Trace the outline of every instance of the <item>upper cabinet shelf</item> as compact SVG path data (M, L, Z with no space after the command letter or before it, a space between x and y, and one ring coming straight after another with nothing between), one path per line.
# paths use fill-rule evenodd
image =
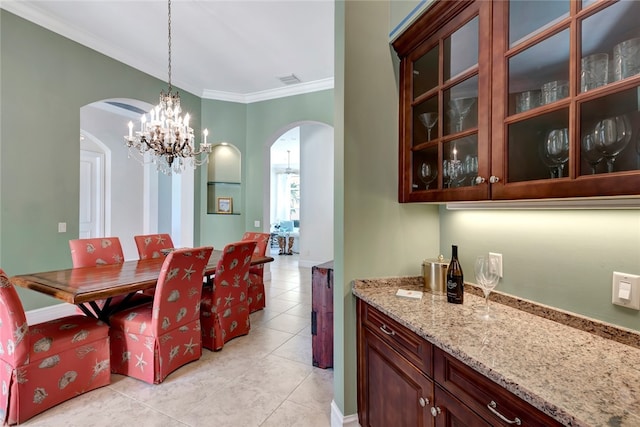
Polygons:
M640 16L640 2L564 1L545 2L518 0L514 1L444 1L435 3L393 44L401 60L400 85L400 176L399 201L404 202L531 199L604 196L635 196L640 194L640 25L635 17Z

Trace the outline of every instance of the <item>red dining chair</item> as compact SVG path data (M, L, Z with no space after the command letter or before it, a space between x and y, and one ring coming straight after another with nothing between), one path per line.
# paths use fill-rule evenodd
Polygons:
M0 268L0 381L3 391L0 395L0 413L3 423L11 425L22 422L58 404L88 391L110 384L109 328L103 321L80 315L74 315L29 326L19 296L4 271Z
M249 307L247 298L249 269L251 261L251 257L256 245L256 241L242 241L226 245L217 266L212 285L204 287L202 291L201 316L202 328L202 344L205 348L216 351L222 349L225 342L239 336L248 334L250 329Z
M162 250L167 249L174 248L171 236L168 234L149 234L147 235L137 235L133 237L135 241L140 259L155 258L159 258L163 256Z
M250 266L249 273L249 279L248 300L250 313L252 313L263 309L266 304L264 278L264 264L260 264L258 265ZM244 241L252 240L257 242L254 252L257 255L265 256L270 237L270 233L262 233L246 232L241 239Z
M103 237L97 238L74 239L69 241L73 267L76 268L114 264L122 264L124 261L124 256L121 244L118 237ZM136 293L134 297L127 300L127 306L151 301L151 297L146 296L141 293ZM117 306L122 304L125 300L126 296L120 296L112 297L110 306ZM99 300L94 302L102 308L106 305L106 300ZM98 313L91 309L87 308L93 313L94 317L98 317ZM80 308L78 312L83 312Z
M130 376L152 384L161 383L169 374L185 364L199 359L202 353L200 311L200 304L204 271L213 249L212 247L178 249L172 252L165 258L157 283L153 302L126 309L110 316L111 329L110 333L112 361L111 368L113 373Z

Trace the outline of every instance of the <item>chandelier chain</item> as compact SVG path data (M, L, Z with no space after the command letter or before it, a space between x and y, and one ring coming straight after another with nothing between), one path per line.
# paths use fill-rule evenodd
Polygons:
M171 25L171 0L168 0L168 79L169 95L172 91L171 70L171 58L172 48Z

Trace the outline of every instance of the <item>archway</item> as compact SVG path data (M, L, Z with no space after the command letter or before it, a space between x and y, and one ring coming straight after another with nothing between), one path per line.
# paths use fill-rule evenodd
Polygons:
M271 147L280 137L296 127L300 127L300 165L299 169L300 183L299 240L297 247L299 254L298 265L304 267L310 267L333 259L333 196L334 192L333 177L333 166L334 150L333 127L319 122L306 121L291 123L276 132L265 144L264 160L265 164L263 212L263 222L270 225L273 188L272 180L274 175L271 166Z

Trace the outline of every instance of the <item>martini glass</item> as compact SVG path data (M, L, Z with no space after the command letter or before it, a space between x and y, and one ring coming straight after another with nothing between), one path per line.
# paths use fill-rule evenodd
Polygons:
M428 133L427 140L430 141L431 139L431 131L433 127L437 124L438 118L438 112L428 112L426 113L422 113L419 115L419 119L426 128Z
M457 122L455 132L459 132L463 130L463 126L464 120L470 111L471 107L476 103L477 98L473 97L467 98L457 98L449 100L449 105L451 108L451 112L452 116L456 118Z

